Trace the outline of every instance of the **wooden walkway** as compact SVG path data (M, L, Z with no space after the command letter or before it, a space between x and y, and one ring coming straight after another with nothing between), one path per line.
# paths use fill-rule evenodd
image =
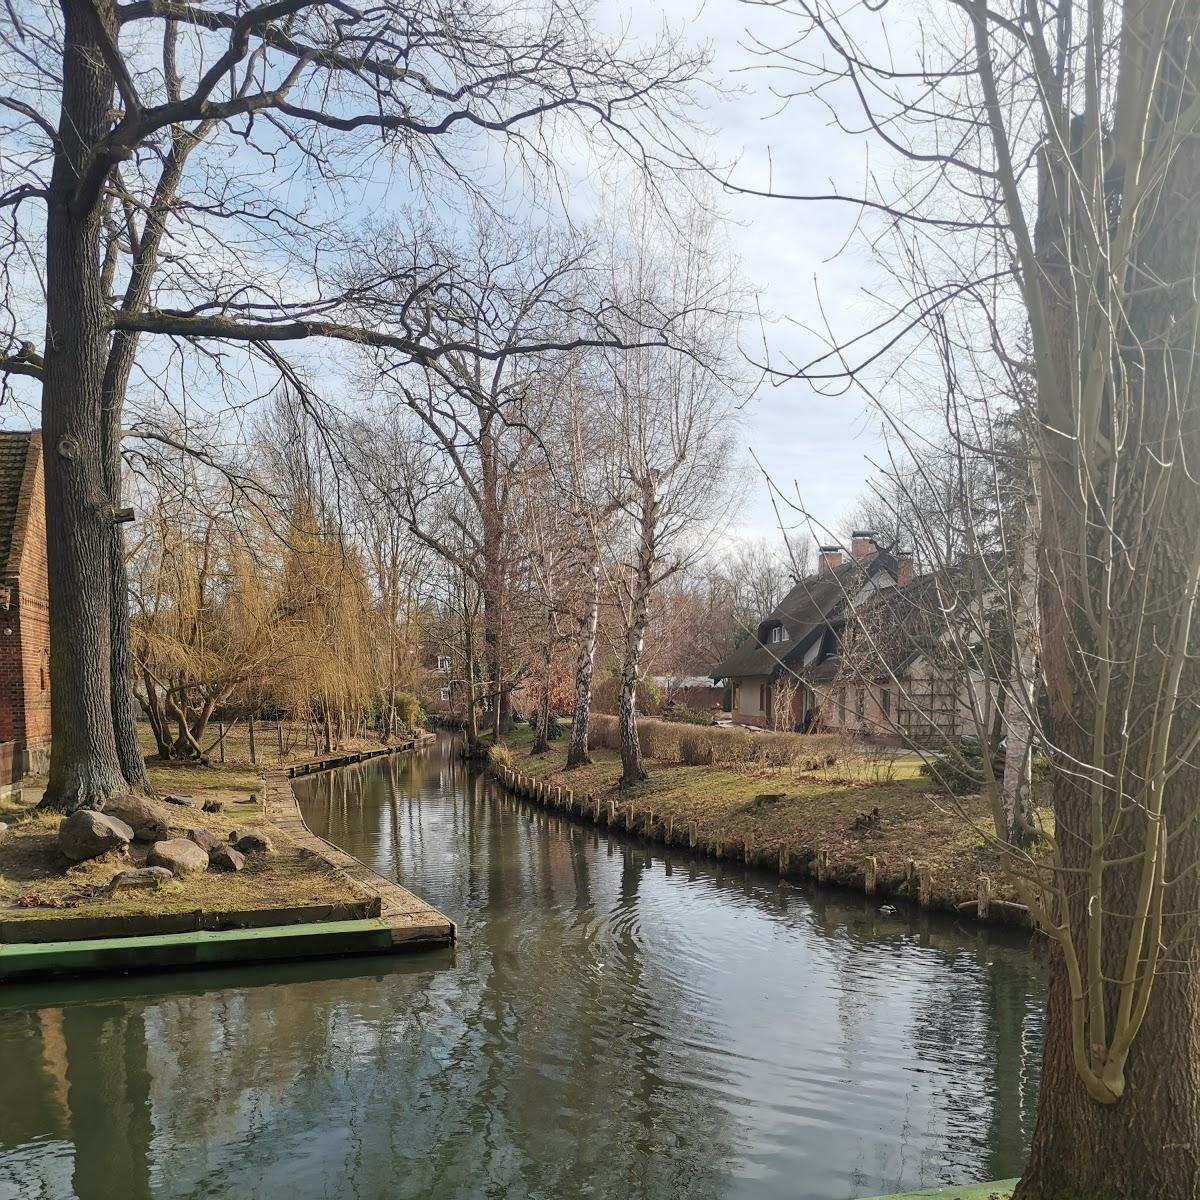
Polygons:
M290 782L294 767L267 772L265 791L267 819L282 830L295 844L309 850L329 863L346 877L357 894L376 899L379 905L379 915L390 927L393 944L398 946L405 943L448 944L456 939L456 926L452 921L405 888L379 874L356 858L311 831L304 820ZM369 757L377 757L379 752L370 752Z

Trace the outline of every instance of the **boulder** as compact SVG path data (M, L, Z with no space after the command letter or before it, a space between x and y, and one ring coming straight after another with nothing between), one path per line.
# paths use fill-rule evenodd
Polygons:
M98 857L115 849L125 849L133 839L134 833L129 825L115 817L89 809L80 809L61 820L58 831L58 845L64 856L73 862L79 862Z
M167 838L170 822L167 810L152 800L130 794L109 799L104 803L103 812L122 821L133 829L135 841L154 842Z
M273 846L269 838L264 834L252 831L235 830L230 836L229 842L244 854L268 854L273 852Z
M187 807L191 807L195 804L192 797L180 795L169 794L163 797L167 803L178 806Z
M147 865L165 867L175 875L208 870L208 852L187 837L156 842L148 851Z
M187 837L198 846L211 856L212 852L217 848L226 844L220 837L208 830L199 828L189 830Z
M204 802L201 810L205 813L217 814L222 812L224 808L223 802L211 799Z
M114 893L121 890L131 888L137 889L155 887L168 882L173 878L172 872L164 867L155 866L121 872L113 877L109 884L109 891Z
M246 861L245 855L231 845L221 844L209 854L209 865L212 870L227 872L235 872L243 869Z

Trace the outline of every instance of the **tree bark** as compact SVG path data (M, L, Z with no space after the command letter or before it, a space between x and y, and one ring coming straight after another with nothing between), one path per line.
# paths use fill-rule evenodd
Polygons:
M52 740L49 780L42 806L64 812L99 803L127 789L114 734L111 641L113 511L106 482L107 441L103 411L103 380L107 350L107 311L98 252L101 226L100 202L75 193L91 151L109 129L114 83L101 49L100 36L116 40L114 8L105 0L62 0L64 38L62 108L47 211L46 330L42 402L47 520L50 607Z
M1020 542L1017 586L1013 599L1013 643L1007 691L1004 697L1004 718L1005 746L1002 785L1002 807L1005 829L997 829L998 837L1019 847L1028 841L1030 803L1032 788L1032 743L1037 690L1035 673L1038 659L1037 549L1038 527L1036 490L1031 477L1025 500L1025 521Z
M1099 431L1050 439L1043 474L1045 579L1058 581L1043 599L1043 649L1053 738L1084 770L1059 772L1054 791L1055 819L1076 953L1082 955L1089 914L1103 914L1101 980L1090 974L1082 1003L1111 1019L1117 1009L1147 846L1162 846L1166 884L1161 933L1153 927L1135 965L1160 945L1166 947L1141 1025L1124 1060L1118 1100L1101 1104L1084 1085L1071 1051L1075 1016L1063 952L1054 955L1041 1092L1028 1169L1016 1193L1018 1200L1194 1200L1200 1193L1200 1004L1195 919L1200 903L1200 844L1195 815L1194 699L1200 690L1194 614L1196 542L1200 521L1200 493L1193 466L1200 458L1196 248L1200 241L1200 136L1194 115L1200 102L1200 64L1194 51L1200 24L1196 6L1156 3L1122 8L1122 68L1116 112L1131 115L1132 128L1115 127L1110 145L1155 158L1154 166L1116 159L1109 174L1129 184L1149 176L1129 254L1117 267L1128 280L1118 356L1100 360L1106 375ZM1049 239L1044 302L1058 309L1050 371L1039 370L1039 404L1048 430L1060 429L1078 394L1070 365L1088 362L1089 346L1072 333L1089 322L1090 280L1067 312L1061 310L1081 267L1062 249L1073 242L1062 233ZM1160 780L1143 769L1160 722L1173 710L1169 747L1183 767ZM1097 842L1094 780L1099 780L1106 865L1099 890L1088 879L1089 855ZM1105 710L1082 677L1101 677L1106 660L1115 662L1116 681ZM1164 689L1164 672L1181 638L1187 651L1177 689ZM1161 823L1143 800L1161 782ZM1147 34L1160 20L1167 33L1164 47ZM1058 213L1060 231L1072 219Z
M548 646L544 652L543 667L539 684L538 700L534 728L534 736L531 750L532 754L545 754L549 749L550 704L549 699L551 672L551 653Z
M648 472L640 484L639 539L638 554L634 569L621 669L621 684L618 708L618 719L622 765L621 787L628 787L645 780L647 775L642 758L638 728L637 684L639 680L656 550L659 501L653 472Z
M599 613L600 585L600 571L598 558L593 557L589 567L591 579L588 608L581 622L576 667L571 739L566 760L567 768L590 763L589 742L589 726Z

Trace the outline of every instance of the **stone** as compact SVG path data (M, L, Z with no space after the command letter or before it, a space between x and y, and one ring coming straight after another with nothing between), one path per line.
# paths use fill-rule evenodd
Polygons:
M95 858L115 849L126 849L134 836L132 828L123 821L104 813L88 809L80 809L61 820L58 831L58 844L63 855L73 862L80 862Z
M187 837L207 853L211 856L212 852L216 849L227 844L220 837L208 830L199 828L189 830Z
M254 854L259 853L268 854L273 852L273 845L267 836L257 832L235 830L230 836L230 843L244 854Z
M246 862L245 855L231 845L221 844L213 850L209 856L209 868L216 871L231 872L241 871L244 867Z
M148 865L168 868L174 875L204 871L208 869L208 852L187 837L156 842L149 850L146 861Z
M248 803L253 804L259 804L259 798L258 793L253 792L249 794L248 799Z
M159 866L153 866L121 872L112 878L108 886L110 893L131 888L135 889L156 887L173 880L173 875L170 870Z
M167 803L178 806L187 807L191 807L195 804L193 798L189 796L175 795L167 795L163 797Z
M167 810L152 800L130 794L109 799L104 803L103 812L122 821L133 829L135 841L154 842L167 838L170 822Z
M0 822L0 842L4 841L9 831L9 825L4 822Z
M201 807L204 813L216 814L222 812L224 808L223 802L216 800L206 800Z

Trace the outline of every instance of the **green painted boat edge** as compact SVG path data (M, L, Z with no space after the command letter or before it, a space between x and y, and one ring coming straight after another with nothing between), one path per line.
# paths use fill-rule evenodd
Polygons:
M365 919L218 931L198 931L69 942L11 943L0 946L0 982L62 976L209 966L295 958L392 952L402 948L420 949L421 940L397 941L388 918Z
M994 1197L1006 1198L1010 1197L1018 1181L1014 1179L978 1184L951 1186L885 1196L865 1198L865 1200L929 1200L933 1198L940 1200L990 1200Z

